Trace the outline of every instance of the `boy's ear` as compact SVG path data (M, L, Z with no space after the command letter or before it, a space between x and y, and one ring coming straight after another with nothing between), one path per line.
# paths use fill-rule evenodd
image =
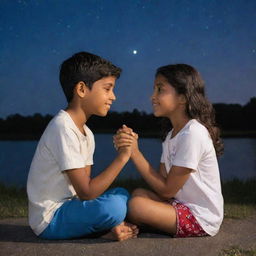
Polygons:
M76 90L77 95L83 98L86 94L88 90L88 88L84 82L81 81L77 83L75 87L75 92Z

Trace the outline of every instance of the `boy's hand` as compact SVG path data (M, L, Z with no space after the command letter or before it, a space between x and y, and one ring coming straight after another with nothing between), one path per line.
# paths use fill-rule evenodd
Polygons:
M119 154L119 157L120 155L123 159L124 156L124 160L127 159L125 160L129 160L129 159L131 156L131 146L122 146L117 149L117 150Z
M138 135L135 133L134 133L132 129L124 125L119 129L116 134L113 138L114 146L118 151L119 152L125 150L129 150L130 155L130 157L134 150L138 149L138 141L137 143Z

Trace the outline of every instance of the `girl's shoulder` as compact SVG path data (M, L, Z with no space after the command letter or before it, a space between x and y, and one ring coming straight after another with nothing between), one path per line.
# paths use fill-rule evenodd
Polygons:
M191 119L180 132L180 136L191 136L199 138L197 139L202 139L207 138L209 137L209 133L206 127L200 123L200 122L195 119Z
M169 131L165 139L165 142L172 141L177 141L175 142L182 140L186 138L191 138L200 140L204 140L209 138L209 133L206 127L200 123L200 122L195 119L191 119L181 130L177 135L172 138L172 131L174 130Z
M207 128L197 120L195 119L191 119L184 128L186 128L183 130L187 131L198 132L207 132Z

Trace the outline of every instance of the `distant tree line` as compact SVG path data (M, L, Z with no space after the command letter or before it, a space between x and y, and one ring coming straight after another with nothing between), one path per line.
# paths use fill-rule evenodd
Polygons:
M243 131L256 130L256 97L254 97L250 99L250 100L246 105L242 106L238 104L215 104L213 105L216 113L216 121L224 131L230 131L234 130Z
M86 124L96 133L113 133L124 124L132 128L142 136L160 136L161 132L161 118L154 117L153 114L148 114L135 109L131 112L111 112L105 117L92 116ZM223 132L223 136L256 136L256 97L252 97L246 105L242 106L238 104L213 104L216 114L216 121ZM42 115L37 113L32 116L23 116L19 114L11 115L4 119L0 119L0 139L38 139L41 135L52 117L51 115Z

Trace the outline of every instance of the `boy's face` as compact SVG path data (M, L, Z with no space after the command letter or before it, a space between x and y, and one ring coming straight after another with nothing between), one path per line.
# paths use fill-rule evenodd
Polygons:
M116 98L114 93L114 89L116 78L117 77L111 76L107 77L105 77L93 83L91 90L88 89L86 95L84 99L84 111L90 115L106 116L113 102Z

